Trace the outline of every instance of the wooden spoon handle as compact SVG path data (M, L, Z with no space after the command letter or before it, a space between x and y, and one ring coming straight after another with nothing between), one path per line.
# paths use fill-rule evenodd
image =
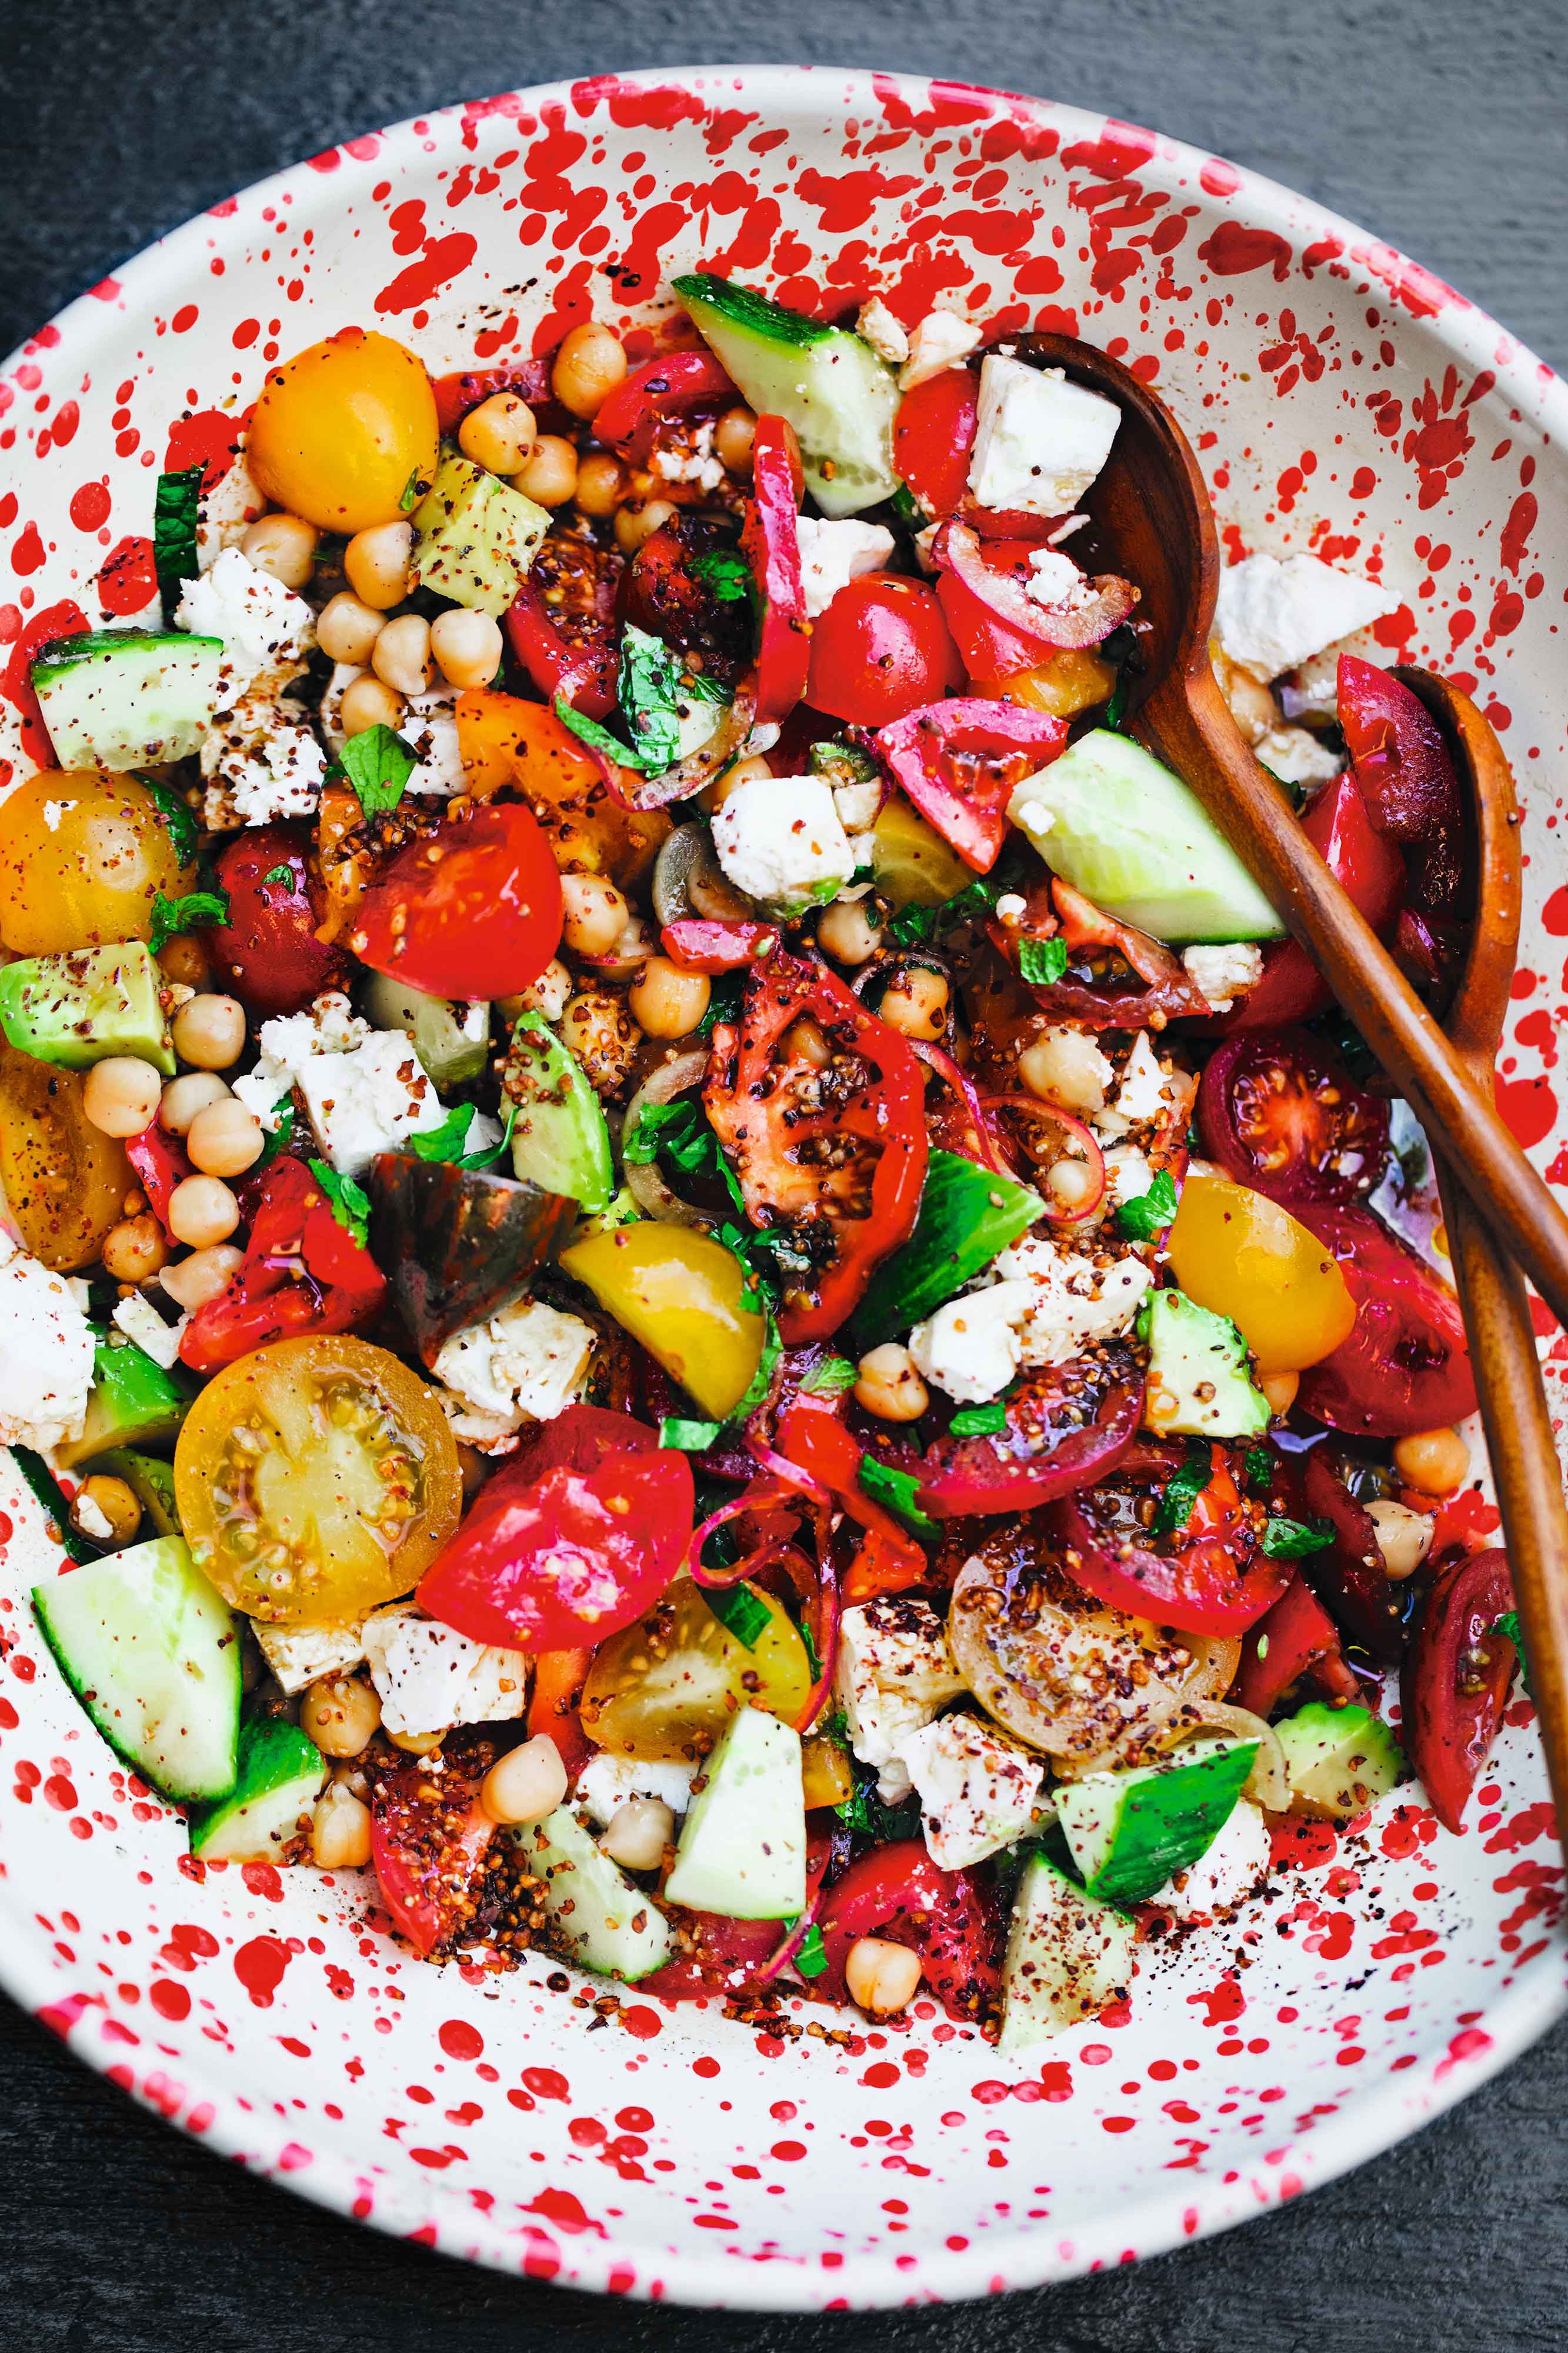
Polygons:
M1457 1285L1463 1309L1510 1566L1527 1641L1531 1683L1559 1820L1568 1823L1568 1505L1544 1389L1524 1283L1517 1269L1501 1257L1449 1168L1439 1160L1437 1176Z
M1305 836L1274 781L1241 743L1207 664L1175 693L1156 692L1140 715L1138 729L1197 794L1299 941L1310 951L1337 997L1468 1193L1477 1213L1508 1257L1527 1272L1560 1320L1568 1324L1568 1219L1438 1026Z

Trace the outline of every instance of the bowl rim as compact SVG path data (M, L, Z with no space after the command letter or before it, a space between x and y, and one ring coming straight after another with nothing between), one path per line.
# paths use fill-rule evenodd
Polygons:
M765 109L795 104L819 88L835 106L889 90L917 103L936 90L985 100L1068 134L1094 138L1120 130L1156 140L1148 165L1200 174L1217 161L1237 175L1226 191L1237 216L1300 242L1304 227L1342 242L1355 261L1397 288L1403 281L1439 288L1446 299L1419 325L1461 361L1490 371L1508 398L1548 437L1568 444L1568 383L1488 313L1395 248L1316 200L1184 141L1059 100L878 68L721 62L638 68L490 93L539 108L601 81L639 88L726 86ZM1131 2242L1142 2259L1218 2232L1396 2147L1514 2062L1568 2010L1562 1950L1552 1941L1480 2014L1483 2031L1374 2084L1291 2141L1298 2173L1276 2178L1267 2200L1219 2181L1152 2189L1077 2229L1068 2256L1046 2229L1007 2234L1006 2291L1040 2286L1120 2264ZM889 2308L916 2301L955 2301L997 2294L1000 2240L921 2251L918 2271L898 2270L890 2254L847 2254L831 2274L785 2258L738 2266L732 2257L644 2242L618 2232L579 2239L556 2284L623 2295L626 2265L635 2265L634 2298L655 2278L663 2302L756 2312ZM241 2105L222 2081L204 2080L195 2045L181 2068L211 2116L200 2137L216 2150L327 2210L351 2219L359 2188L351 2161L333 2143L317 2150L308 2171L289 2169L287 2121ZM165 280L186 281L216 216L209 207L167 231L108 273L123 301L110 308L87 290L45 322L60 339L89 349L129 316L149 316ZM515 2275L522 2266L518 2240L435 2178L384 2184L368 2221L400 2238L445 2221L454 2226L439 2251ZM106 2074L111 2055L47 2016L58 1985L33 1920L11 1915L21 1934L0 1939L0 1984L18 2004L53 2026L78 2059ZM297 224L331 201L334 181L305 156L234 193L236 205L290 192ZM405 151L423 164L448 125L479 100L455 100L378 131L378 162ZM7 375L37 346L35 332L0 364ZM139 2087L130 2094L155 2115L161 2112ZM0 1914L13 1911L9 1885L0 1895Z

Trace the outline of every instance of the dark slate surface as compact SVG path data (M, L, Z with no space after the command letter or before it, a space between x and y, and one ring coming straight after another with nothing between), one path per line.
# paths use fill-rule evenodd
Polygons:
M0 351L152 237L254 177L343 138L447 100L559 75L669 61L788 59L879 65L1050 94L1160 127L1310 192L1432 266L1559 366L1568 363L1568 5L1553 0L1481 9L1451 0L647 0L620 7L603 0L255 0L246 8L180 0L0 1ZM1404 2150L1247 2229L1132 2271L992 2306L830 2321L760 2320L611 2306L464 2269L363 2232L250 2179L166 2130L73 2063L33 2023L0 2004L0 2346L41 2353L309 2353L355 2343L407 2353L458 2343L467 2353L558 2345L797 2353L910 2353L952 2341L965 2353L1469 2353L1563 2346L1568 2326L1568 2027Z

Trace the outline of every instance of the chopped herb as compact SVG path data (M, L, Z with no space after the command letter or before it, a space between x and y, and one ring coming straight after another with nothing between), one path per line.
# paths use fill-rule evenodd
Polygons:
M1517 1652L1520 1670L1527 1695L1533 1699L1535 1695L1521 1620L1518 1610L1510 1610L1500 1614L1489 1630L1501 1636L1512 1643ZM14 1450L19 1456L21 1450Z
M744 1198L716 1136L697 1103L689 1100L681 1103L643 1105L634 1127L622 1138L622 1162L645 1166L663 1155L686 1175L709 1174L721 1176L737 1210L745 1215Z
M859 1467L859 1484L865 1493L897 1514L906 1524L919 1531L934 1532L935 1523L918 1503L920 1482L915 1475L868 1453L862 1457Z
M910 530L917 532L924 528L928 519L919 501L906 484L900 483L892 494L889 502L898 519Z
M1158 1538L1173 1536L1186 1525L1199 1495L1206 1489L1212 1476L1212 1456L1209 1442L1196 1438L1189 1440L1185 1461L1172 1476L1159 1503L1152 1526L1152 1534Z
M1395 1157L1399 1165L1404 1189L1408 1193L1416 1190L1426 1179L1430 1166L1429 1155L1423 1138L1416 1135L1396 1149Z
M757 585L750 566L737 552L712 551L695 555L692 565L694 572L708 584L719 602L725 603L754 599Z
M205 469L200 462L187 469L160 474L155 490L153 540L154 566L158 587L171 620L184 582L198 576L197 531L201 490Z
M323 1159L310 1158L307 1165L326 1197L335 1219L347 1230L361 1249L367 1245L371 1204L367 1195L355 1180L341 1174Z
M697 1034L704 1039L710 1038L715 1025L721 1021L728 1023L738 1018L742 1008L745 986L745 974L739 972L730 972L717 976L712 982L709 1006L697 1029Z
M854 1792L833 1810L850 1831L884 1842L918 1835L921 1825L918 1801L911 1797L896 1807L886 1806L878 1796L875 1773L863 1778L858 1775Z
M467 1154L463 1149L474 1117L471 1106L460 1104L449 1111L437 1128L415 1133L409 1139L414 1154L426 1162L452 1164L461 1168L481 1171L496 1166L509 1148L518 1106L510 1104L502 1135L497 1142Z
M1300 1522L1287 1516L1268 1520L1262 1536L1260 1549L1266 1557L1293 1559L1310 1556L1328 1548L1334 1541L1332 1527L1325 1521Z
M1113 731L1121 732L1123 726L1128 698L1125 673L1119 673L1116 684L1103 712L1101 723Z
M952 1416L949 1426L950 1433L960 1438L1003 1434L1008 1427L1005 1403L1000 1398L994 1401L963 1409Z
M255 1174L265 1168L279 1155L289 1149L291 1143L295 1121L294 1104L291 1093L280 1097L272 1107L272 1115L279 1124L267 1134L262 1152L250 1173Z
M199 845L199 833L195 818L179 793L164 780L142 775L138 779L153 798L167 828L177 860L183 868L195 861Z
M283 886L291 886L294 879L292 867L286 863L281 863L268 871L262 879L263 884L276 884Z
M400 802L408 778L418 763L415 749L386 725L378 723L346 740L341 756L327 767L327 778L349 782L366 818L391 811Z
M719 1421L689 1418L666 1417L660 1421L659 1442L661 1448L689 1452L705 1452L717 1440L725 1425Z
M149 947L155 955L172 936L198 929L228 923L230 909L227 895L220 891L198 891L171 902L159 892L154 894Z
M835 1395L841 1394L854 1387L858 1378L858 1367L844 1359L836 1357L827 1359L811 1369L799 1385L804 1393Z
M1049 986L1060 981L1067 970L1068 953L1065 941L1057 936L1047 940L1025 939L1018 944L1018 968L1022 978L1030 985Z
M637 754L637 763L646 774L659 774L672 766L679 757L679 726L677 708L684 681L677 658L663 641L627 623L622 636L618 688L619 707Z
M814 1922L807 1929L794 1957L794 1966L798 1974L807 1978L814 1978L823 1974L828 1967L828 1958L819 1926Z
M1178 1202L1174 1181L1168 1169L1161 1169L1154 1176L1148 1191L1120 1204L1117 1209L1118 1221L1122 1230L1133 1239L1148 1241L1170 1225L1177 1211Z
M399 500L400 512L408 513L420 502L426 487L422 479L420 470L416 467L412 470Z
M1271 1486L1273 1472L1273 1455L1267 1446L1258 1446L1248 1450L1244 1461L1244 1475L1247 1486L1256 1492L1265 1492Z
M703 1597L710 1609L731 1634L749 1650L754 1650L757 1641L773 1623L773 1614L763 1599L742 1582L726 1588L702 1588Z
M978 922L993 912L1008 884L994 874L978 879L951 899L934 907L908 905L894 914L889 929L892 937L900 945L910 946L927 944L941 933L964 923Z
M556 696L553 707L557 717L591 749L600 752L619 765L640 769L643 762L627 744L595 721L577 712L562 693Z

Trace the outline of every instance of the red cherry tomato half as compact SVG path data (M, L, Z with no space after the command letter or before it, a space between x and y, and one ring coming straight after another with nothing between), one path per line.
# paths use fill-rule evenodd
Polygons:
M991 2009L997 1992L1000 1920L994 1890L977 1870L945 1872L931 1861L921 1840L910 1840L879 1846L853 1862L826 1893L817 1915L827 1965L814 1983L828 1999L846 1999L845 1964L850 1947L861 1936L875 1936L901 1945L921 1956L923 1987L954 2018L973 2021Z
M879 732L875 750L884 767L918 809L966 863L979 872L990 871L1008 832L1007 808L1017 785L1053 760L1067 744L1067 723L1059 718L988 699L960 697L915 710Z
M1223 1042L1205 1067L1196 1100L1196 1122L1206 1151L1231 1176L1293 1209L1305 1202L1349 1203L1378 1184L1389 1157L1389 1104L1357 1089L1346 1071L1303 1031L1248 1032Z
M324 896L310 869L311 833L306 825L279 825L246 830L230 839L215 860L216 886L227 895L230 920L203 935L216 975L252 1015L264 1018L302 1011L322 990L343 984L349 963L340 947L325 945L315 934L324 913Z
M563 914L560 878L545 835L530 810L519 803L489 803L452 822L434 841L416 841L397 855L363 901L353 944L363 962L428 994L456 998L496 997L522 992L544 971L560 940Z
M1306 1456L1302 1489L1307 1514L1328 1522L1335 1539L1331 1548L1310 1556L1303 1573L1322 1602L1351 1637L1384 1663L1397 1663L1404 1648L1404 1591L1387 1578L1374 1521L1336 1472L1322 1445Z
M1310 1673L1316 1687L1331 1699L1355 1700L1360 1691L1353 1674L1344 1662L1338 1629L1302 1577L1295 1574L1282 1596L1246 1633L1234 1694L1235 1704L1266 1719L1298 1682Z
M1371 1212L1308 1203L1294 1211L1337 1260L1357 1308L1356 1324L1342 1345L1303 1374L1297 1399L1301 1408L1331 1427L1360 1435L1396 1437L1458 1422L1476 1409L1476 1390L1459 1306L1453 1293Z
M503 623L512 654L548 702L563 695L572 707L602 722L616 705L618 653L616 611L624 564L617 551L600 548L588 542L553 533L546 538Z
M963 666L933 591L923 583L896 576L863 575L842 587L813 626L806 698L813 706L857 725L878 729L937 701L963 681Z
M1145 1515L1151 1504L1157 1507L1184 1458L1182 1449L1154 1445L1140 1445L1109 1480L1062 1499L1054 1509L1064 1566L1075 1581L1103 1602L1128 1614L1197 1634L1231 1635L1244 1631L1280 1598L1294 1573L1289 1560L1270 1558L1258 1549L1265 1514L1259 1504L1243 1495L1226 1448L1212 1445L1210 1478L1181 1527L1168 1535L1155 1535Z
M669 2000L710 1996L732 1999L752 1985L788 1935L787 1924L778 1921L742 1921L710 1913L672 1906L672 1918L683 1935L681 1949L657 1971L638 1981L639 1990ZM807 1840L806 1877L808 1897L817 1890L832 1852L832 1840L817 1833Z
M1373 825L1408 849L1411 905L1426 914L1451 917L1460 913L1465 900L1466 841L1465 804L1440 728L1417 697L1389 672L1353 656L1341 656L1337 672L1337 712Z
M896 414L893 433L894 470L927 513L939 520L952 514L964 500L977 418L977 376L967 369L948 368L904 395Z
M774 952L781 937L776 926L756 921L733 921L689 917L678 919L661 929L661 944L668 957L683 971L712 976L750 966Z
M595 436L599 442L626 454L637 437L664 418L679 416L696 408L734 400L738 396L728 372L710 352L693 349L655 357L629 373L603 403L595 419Z
M1490 1549L1455 1561L1438 1574L1426 1597L1402 1679L1402 1740L1441 1823L1456 1833L1460 1830L1465 1805L1492 1742L1511 1683L1517 1655L1513 1642L1493 1630L1500 1616L1516 1607L1504 1551Z
M1112 1340L1092 1356L1022 1376L1006 1396L1006 1430L993 1437L939 1437L926 1449L919 1502L927 1514L942 1520L1026 1511L1112 1472L1137 1438L1144 1395L1144 1378L1131 1350Z
M554 1652L598 1642L633 1621L663 1593L686 1551L694 1521L694 1487L686 1455L659 1449L654 1433L625 1417L577 1407L564 1417L571 1429L520 1454L486 1484L463 1523L422 1580L417 1596L425 1610L475 1640L502 1647Z
M478 1758L470 1765L460 1744L447 1746L437 1800L426 1794L433 1785L426 1761L415 1756L401 1757L371 1776L372 1858L382 1898L395 1927L424 1956L448 1943L469 1918L472 1888L498 1828L479 1808Z
M1405 863L1393 841L1373 828L1363 797L1352 776L1347 773L1321 790L1302 819L1302 830L1358 908L1380 934L1389 930L1405 889ZM1305 949L1291 939L1265 949L1263 975L1258 986L1245 994L1218 1025L1225 1034L1273 1028L1307 1018L1331 1003L1331 991Z

